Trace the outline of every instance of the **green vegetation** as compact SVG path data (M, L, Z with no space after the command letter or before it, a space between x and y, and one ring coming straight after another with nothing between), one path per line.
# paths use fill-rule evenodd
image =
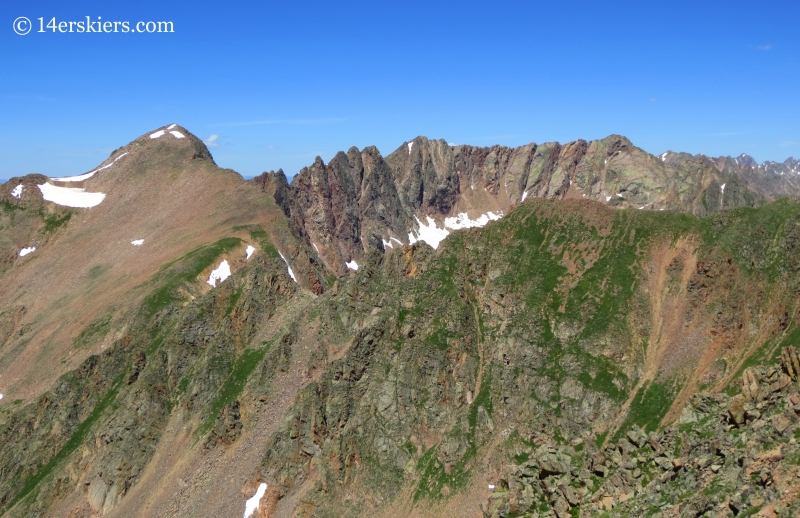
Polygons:
M627 419L614 436L615 442L635 424L643 428L646 432L656 430L669 409L674 399L674 394L667 384L652 381L641 387L631 402Z
M425 339L426 342L437 347L439 349L443 351L448 349L448 339L453 335L450 333L443 327L439 327Z
M166 268L159 273L160 286L144 299L144 307L147 315L151 316L170 305L183 300L178 291L182 285L194 282L199 274L211 265L220 255L241 245L242 241L238 238L224 238L212 244L200 247L189 253L176 262L168 264Z
M111 314L106 314L86 326L76 338L73 343L74 348L87 348L94 345L109 333L111 322Z
M258 225L254 228L250 228L249 232L251 239L257 243L261 248L262 253L271 258L278 258L279 254L269 237L268 233L264 229L262 225Z
M21 490L1 509L4 511L12 507L18 502L27 496L44 478L49 476L60 463L66 459L80 446L86 442L92 427L114 401L124 378L124 373L116 378L110 388L97 404L90 414L76 429L68 440L54 456L43 466L25 480Z
M0 203L0 208L3 212L11 214L13 219L14 212L21 210L24 210L20 205L10 203L10 201L6 200L2 200Z
M469 407L468 416L469 429L465 434L459 430L451 431L452 435L466 440L467 444L466 452L455 464L450 467L450 473L445 473L445 467L438 459L438 445L431 448L422 456L418 462L417 471L422 473L414 495L414 501L424 498L437 499L442 497L442 489L447 486L451 493L465 487L470 478L471 474L469 463L476 456L479 446L476 439L476 431L479 408L483 408L490 418L493 412L491 397L491 388L492 378L488 372L478 395Z
M269 349L269 345L259 349L249 349L244 351L235 361L227 378L215 396L209 408L207 416L198 429L196 433L200 436L205 435L212 427L218 415L223 408L237 399L241 394L248 379L255 369L261 362Z
M41 232L47 233L51 233L65 226L70 220L72 216L73 212L67 212L61 216L45 214L43 209L40 209L39 214L42 219L44 226Z
M238 287L231 295L229 301L229 305L226 311L226 316L228 316L232 313L241 297L243 291L243 287Z
M623 373L607 359L604 357L595 357L588 354L577 351L585 368L592 368L596 370L594 377L586 370L582 371L578 376L578 380L585 386L594 390L601 392L618 401L625 399L625 393L614 384L614 379L624 379L627 383L627 376Z

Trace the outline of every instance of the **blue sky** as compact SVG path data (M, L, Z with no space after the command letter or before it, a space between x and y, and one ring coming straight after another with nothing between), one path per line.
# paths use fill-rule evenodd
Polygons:
M175 121L206 140L217 134L211 149L218 164L249 176L281 167L290 177L320 155L326 162L339 150L376 145L384 155L418 135L483 146L600 138L618 132L653 154L669 150L718 155L750 154L760 161L800 156L800 2L774 2L563 2L191 2L157 1L117 2L6 1L0 7L0 181L24 174L69 175L89 171L116 148L157 127ZM38 33L39 21L84 21L87 15L94 21L173 21L174 34ZM14 21L22 15L33 21L33 30L23 37L13 33Z

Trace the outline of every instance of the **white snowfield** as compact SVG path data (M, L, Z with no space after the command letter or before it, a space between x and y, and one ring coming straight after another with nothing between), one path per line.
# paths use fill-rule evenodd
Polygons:
M22 184L18 184L11 192L11 196L20 199L23 191L24 190L24 186Z
M258 488L254 496L247 500L244 513L243 518L250 518L255 512L258 509L260 500L264 495L267 488L267 483L261 483Z
M139 239L137 240L131 241L131 245L136 246L142 246L144 242L144 239Z
M408 142L408 150L410 156L412 149L414 142L410 142L409 144Z
M486 214L480 216L475 220L470 220L467 213L459 213L458 216L445 218L445 226L455 230L466 228L484 227L489 221L501 219L502 215L496 215L491 211Z
M21 249L18 256L23 257L35 251L37 247L28 247Z
M120 155L114 159L112 163L108 164L88 173L82 175L67 177L51 178L52 181L61 182L78 182L86 180L92 177L97 173L103 170L111 167L114 163L128 154L127 152Z
M419 226L416 237L412 230L409 234L409 244L413 244L419 241L424 241L434 248L438 248L438 245L451 233L447 229L457 230L471 228L483 227L490 221L498 220L502 218L503 214L497 215L490 211L486 214L481 215L476 220L471 220L466 213L460 213L458 216L445 218L444 228L438 228L435 221L430 216L426 216L427 224L422 223L418 218L415 218Z
M528 195L528 192L526 191L524 191L521 200L521 202L524 202Z
M108 168L112 166L114 162L108 164L88 173L82 175L67 177L51 178L52 181L61 182L78 182L86 180L94 176L98 172Z
M171 130L176 126L178 125L176 124L172 124L166 128L168 129L166 130Z
M231 274L230 267L227 260L223 260L217 268L213 271L211 273L207 282L207 283L213 287L216 287L217 283L221 283L225 281Z
M256 249L251 245L248 245L246 249L246 259L248 259L252 256Z
M295 283L297 283L297 280L290 265L281 252L279 250L279 254L287 266L288 272L290 276Z
M428 223L427 225L423 223L417 218L415 217L420 229L417 232L417 236L414 236L413 231L409 233L409 244L413 244L419 241L424 241L434 248L438 248L439 243L447 237L450 232L443 228L439 229L436 225L435 221L429 216L426 217Z
M173 124L165 129L159 130L149 135L151 139L155 139L159 138L164 135L168 132L176 138L182 139L186 137L180 132L176 130L171 130L177 125Z
M355 271L356 270L358 270L359 266L354 259L349 262L347 262L345 263L348 268Z
M59 205L75 208L90 208L99 205L107 195L100 192L90 193L81 188L77 188L59 187L46 183L38 186L42 194L44 200L53 202Z

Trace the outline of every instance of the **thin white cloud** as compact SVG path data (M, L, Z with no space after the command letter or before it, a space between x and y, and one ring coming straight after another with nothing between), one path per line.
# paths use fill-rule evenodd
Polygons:
M784 140L779 142L779 147L783 148L792 147L796 145L797 145L797 143L793 141Z
M214 147L218 146L218 142L217 141L219 137L217 134L213 134L207 138L204 142L209 147Z
M756 46L752 46L750 47L760 51L768 51L772 49L772 44L767 44L765 45Z
M327 118L323 119L274 119L251 121L221 123L215 125L224 127L235 126L271 125L316 125L343 122L347 119L344 118Z

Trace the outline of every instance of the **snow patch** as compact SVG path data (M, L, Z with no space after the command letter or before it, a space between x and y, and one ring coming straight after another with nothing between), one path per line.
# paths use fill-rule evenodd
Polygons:
M410 142L409 144L408 142L408 150L410 156L411 152L414 142Z
M359 267L357 263L353 260L350 261L345 263L348 268L352 270L358 270Z
M3 398L3 394L0 394L0 400L4 399Z
M493 490L495 489L495 485L491 484L489 484L488 487L489 490Z
M167 130L171 130L178 124L171 124L171 125L167 127Z
M22 184L18 184L11 192L11 196L20 199L23 191L24 190L24 186Z
M88 173L81 175L67 177L51 178L52 181L61 182L78 182L86 180L92 177L97 173L101 171L111 167L114 163L128 154L127 152L120 155L114 159L112 163L108 164Z
M413 232L409 232L409 244L413 244L418 241L424 241L434 248L437 248L441 241L445 239L450 233L448 229L457 230L471 228L481 227L485 226L488 222L501 219L503 215L502 212L498 215L490 211L473 220L468 217L467 213L459 213L457 216L445 218L444 228L438 228L435 221L430 216L426 216L427 225L415 217L419 227L416 237Z
M612 197L613 196L606 196L606 201L609 202Z
M624 198L624 197L621 193L617 193L616 196L620 198Z
M280 256L286 264L287 266L288 272L290 276L295 283L297 283L297 280L295 276L291 267L288 262L280 251L279 252Z
M664 152L661 156L662 161L665 161L668 154L668 152Z
M255 512L258 509L260 500L264 495L266 491L267 487L267 483L261 483L257 489L255 495L246 501L245 509L244 513L243 518L250 518Z
M426 216L428 225L422 223L418 218L414 217L420 227L415 237L411 231L409 234L409 243L412 245L418 241L424 241L435 249L438 248L439 243L447 237L450 232L443 228L439 229L436 225L435 221L429 216Z
M387 241L382 239L382 241L384 248L389 247L389 248L393 248L393 246L391 243L391 241Z
M175 137L179 139L182 139L186 137L181 133L173 130L173 131L168 132L171 134Z
M19 253L19 257L23 257L35 251L37 247L25 247L27 248L23 248Z
M156 139L164 135L166 130L160 130L150 135L151 140L152 139Z
M75 208L90 208L99 205L107 195L99 192L95 193L85 192L85 189L75 188L59 187L46 183L38 186L42 194L44 200L53 202L59 205Z
M390 241L392 240L396 242L401 246L403 246L403 244L400 240L396 239L398 238L390 237Z
M526 191L524 191L521 200L521 202L524 202L528 195L528 192Z
M144 242L144 239L137 239L139 240L135 240L131 241L131 245L136 246L142 246Z
M217 268L213 271L211 273L207 281L207 283L213 287L216 287L217 283L221 283L225 281L231 274L230 267L227 260L223 260Z
M76 176L69 177L51 178L52 181L61 182L78 182L86 180L94 176L98 172L108 168L112 166L113 162L112 163L85 174Z
M312 245L318 254L319 254L319 250L316 244L312 242Z
M474 220L469 219L467 213L459 213L458 216L445 218L445 226L454 230L468 228L483 227L490 221L502 219L502 212L500 215L496 215L491 211L486 214L480 216Z
M724 190L726 185L725 183L721 185L721 194L725 195L724 194Z
M246 249L246 259L248 259L252 256L256 249L251 245L248 245Z

